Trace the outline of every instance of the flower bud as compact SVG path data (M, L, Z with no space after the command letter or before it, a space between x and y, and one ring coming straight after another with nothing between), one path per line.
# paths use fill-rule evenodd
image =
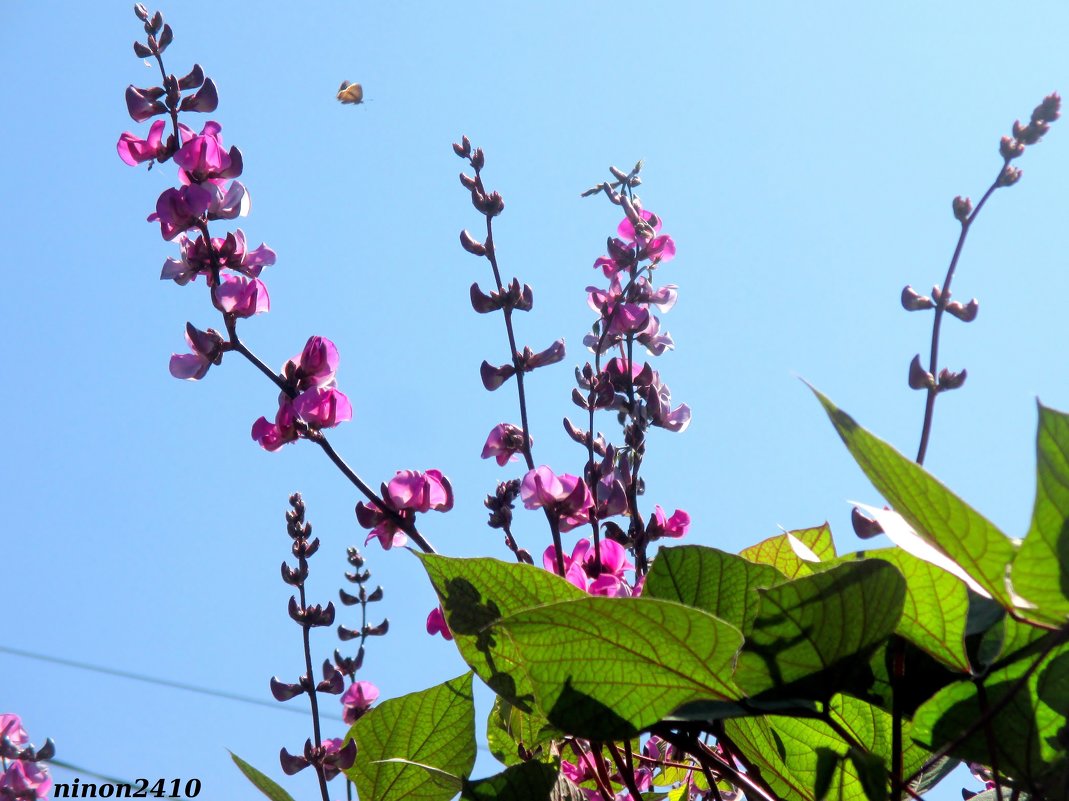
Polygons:
M305 757L297 755L292 755L283 747L280 751L280 762L283 772L287 775L294 775L308 766L309 762Z
M1061 100L1058 93L1053 93L1045 97L1041 104L1036 107L1032 114L1031 119L1032 123L1043 122L1051 123L1060 118L1060 104Z
M623 182L627 180L627 173L614 166L610 166L609 169L611 173L618 181Z
M208 113L215 111L218 105L218 97L216 85L212 79L208 78L204 82L203 86L193 95L185 97L182 101L180 108L181 111Z
M361 631L364 636L384 636L388 631L389 627L389 623L388 619L384 619L383 622L374 627L366 623Z
M136 56L143 59L150 57L152 53L151 49L139 41L135 41L133 44L134 51Z
M477 172L482 169L485 163L485 155L482 148L476 148L471 158L471 162L473 167Z
M461 143L453 143L452 147L457 156L463 158L469 157L471 153L471 143L467 136L462 136Z
M581 193L581 197L589 197L599 193L608 185L600 183L590 188Z
M278 702L284 702L304 693L304 691L300 684L289 684L282 682L278 677L272 677L270 681L270 689L273 696Z
M487 196L483 196L482 202L476 204L476 208L487 217L494 217L499 215L504 209L504 202L502 196L496 190Z
M1019 169L1006 164L1003 168L996 182L999 187L1006 187L1011 186L1017 182L1021 178L1022 171Z
M931 298L927 296L923 296L918 293L909 285L902 289L901 298L901 303L904 309L908 311L914 311L930 309L935 305Z
M134 5L134 12L136 17L143 22L147 22L148 18L148 12L146 7L142 3L138 3Z
M157 11L145 25L150 26L149 32L153 34L158 34L163 25L163 17L161 12Z
M159 38L158 47L158 52L161 53L165 50L173 40L173 31L170 25L166 24L163 28L162 32Z
M198 64L195 64L188 74L179 79L178 84L180 89L185 90L189 90L198 88L204 83L205 75L202 67Z
M866 516L856 507L854 507L851 514L851 520L856 536L862 539L870 539L878 535L883 533L883 529L877 521Z
M515 278L509 288L509 296L510 302L513 308L519 311L530 311L533 307L533 291L529 284L524 284L521 289L518 282Z
M475 179L463 173L461 173L459 177L461 184L470 191L475 191L477 187L477 183Z
M961 387L964 383L967 377L967 371L964 369L956 373L944 368L939 374L938 388L940 391L953 390Z
M472 284L470 291L470 297L472 306L475 311L480 314L492 312L501 308L502 304L500 296L495 292L488 295L482 291L477 282Z
M954 217L961 222L966 222L972 211L972 206L971 201L968 197L956 196L952 202L952 206Z
M463 248L468 252L477 256L486 256L486 249L484 244L478 241L466 230L462 230L460 237L460 241Z
M943 292L937 285L933 285L931 295L934 301L937 305L946 301L948 301L951 295L948 292L944 298L943 296Z
M515 374L515 367L511 364L502 365L498 367L494 367L484 360L480 368L481 379L484 386L488 391L494 391Z
M909 366L908 385L915 390L930 389L935 387L935 380L931 373L927 371L922 367L919 355L915 355Z
M1026 147L1021 142L1008 136L1002 136L1000 142L1000 154L1007 162L1018 157L1024 153Z
M946 311L964 322L972 322L976 318L978 311L978 301L974 298L964 305L957 301L953 301L946 306Z

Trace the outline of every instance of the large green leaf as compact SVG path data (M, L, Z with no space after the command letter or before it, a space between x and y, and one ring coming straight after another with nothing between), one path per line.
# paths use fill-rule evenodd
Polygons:
M496 697L487 721L487 743L492 754L505 765L510 766L527 761L529 757L521 756L521 750L539 761L550 762L556 757L549 745L554 738L562 735L552 727L541 714L525 712L517 708L501 697Z
M818 675L852 656L861 654L890 635L900 619L905 593L905 580L892 565L877 559L844 564L817 574L801 578L760 591L760 607L751 632L739 656L735 677L736 683L752 696L804 680L818 685L811 690L831 696L836 678Z
M545 570L530 565L509 563L487 558L464 559L418 554L440 598L451 633L463 658L495 693L523 711L532 711L533 689L521 671L516 670L517 655L510 640L495 635L495 625L502 617L539 605L586 597L586 593L563 579Z
M358 750L355 764L345 773L355 782L362 801L399 801L404 798L422 801L447 801L455 796L474 765L476 748L473 698L471 686L472 674L469 673L431 688L380 703L356 722L348 735L356 740Z
M1037 669L1023 679L1042 652L1024 654L1014 661L991 672L982 680L987 702L981 698L974 681L959 681L944 688L919 708L913 719L913 736L923 745L934 750L958 739L960 735L985 718L984 710L995 708L1011 692L1011 700L994 715L988 714L990 726L980 726L952 752L958 758L991 765L990 744L994 744L999 767L1005 774L1028 783L1045 783L1065 768L1067 757L1063 730L1067 723L1062 695L1069 682L1069 645L1063 644L1046 653Z
M579 788L559 773L559 766L533 761L514 765L492 777L465 783L461 798L470 801L583 801L586 797Z
M836 553L829 525L826 523L821 526L807 529L800 529L774 536L741 551L740 556L752 562L769 565L775 568L787 578L795 578L813 573L813 556L818 561L834 558Z
M814 390L830 419L852 455L873 484L923 540L959 566L993 597L1007 608L1013 607L1013 601L1006 584L1006 571L1015 554L1014 544L997 527L961 500L920 466L862 428L848 415L836 407L827 397Z
M509 638L520 656L519 665L525 672L544 716L561 730L587 739L614 740L630 737L667 716L682 705L699 700L738 700L742 696L731 680L731 666L743 639L737 628L702 611L671 602L642 598L585 597L532 608L505 617L494 628L501 638Z
M968 673L972 670L965 649L965 636L969 610L969 597L966 585L959 579L936 566L924 561L901 549L894 547L862 552L842 557L841 562L863 559L877 559L893 564L904 577L906 589L902 614L895 631L945 665L959 672Z
M295 801L292 797L279 785L260 771L231 752L230 753L232 760L251 783L272 801Z
M775 716L730 719L724 722L726 734L740 749L759 777L767 783L783 801L815 801L824 798L858 801L886 796L891 749L892 717L887 712L850 696L837 695L828 704L827 719ZM903 758L906 774L921 769L929 754L906 737ZM873 772L880 778L873 788ZM848 735L849 741L839 733Z
M1069 617L1069 416L1040 405L1037 438L1037 490L1031 525L1014 561L1011 575L1014 592L1038 607L1027 611L1029 618L1057 624L1064 623Z
M769 587L786 579L779 571L769 565L755 563L741 557L712 548L695 544L660 549L645 582L643 597L674 601L701 609L733 625L747 635L760 602L756 589Z

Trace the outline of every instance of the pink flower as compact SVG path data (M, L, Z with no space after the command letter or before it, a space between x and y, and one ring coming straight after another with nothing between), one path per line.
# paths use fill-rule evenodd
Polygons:
M372 529L365 540L365 546L373 539L378 539L380 546L385 550L389 550L394 547L402 547L407 544L407 536L396 520L382 511L376 504L359 502L356 506L356 514L358 522L362 527ZM404 519L411 519L415 514L402 512L400 516Z
M647 235L641 235L637 233L634 225L629 218L625 217L618 226L618 235L629 244L639 244L639 260L647 259L657 262L664 262L672 259L676 252L674 241L667 235L657 236L661 228L661 222L658 216L649 211L641 210L638 215L651 227L654 236L647 239Z
M387 496L397 509L410 509L416 512L424 513L430 510L449 511L453 506L453 495L450 483L440 471L432 469L422 473L410 470L399 471L387 486Z
M527 509L548 508L559 517L561 531L565 532L589 521L589 514L593 501L590 491L585 482L576 476L565 474L558 476L546 465L527 472L521 483L521 497Z
M182 233L177 239L181 250L181 259L167 259L160 276L162 280L173 280L180 285L185 285L201 274L210 275L213 267L213 256L220 269L229 269L252 278L258 277L265 266L273 265L276 260L276 253L264 244L251 251L247 249L245 234L241 229L228 233L225 238L212 238L210 248L203 237L192 240Z
M276 414L274 423L269 422L265 417L260 417L252 426L252 437L261 447L270 452L277 450L286 444L298 440L298 434L295 426L296 416L289 398L285 393L281 393L279 399L279 408Z
M165 240L172 240L179 234L193 227L206 214L212 199L212 193L197 184L178 188L171 188L164 191L158 199L155 212L148 217L148 221L160 221L161 233Z
M210 201L207 211L207 220L234 219L240 216L247 216L251 208L251 198L243 184L235 179L226 191L214 182L207 182L201 185L210 192Z
M340 358L337 348L331 340L320 336L314 336L309 338L301 353L290 360L284 367L283 372L288 375L292 366L299 388L331 385L335 383L335 376Z
M508 462L515 459L516 455L522 452L524 441L523 429L509 423L500 423L492 429L487 439L481 454L481 458L485 459L494 457L499 465L503 466Z
M343 713L344 722L351 725L364 714L379 697L379 689L370 682L362 681L355 681L343 695L341 699L344 708Z
M269 311L270 303L266 286L261 280L229 275L222 277L220 284L212 288L213 299L224 312L239 318L245 318Z
M172 354L169 365L169 371L173 377L188 380L198 380L204 377L212 364L221 364L223 339L218 333L211 329L202 332L187 322L185 336L192 352L188 354Z
M192 136L175 154L174 160L180 169L180 178L184 184L235 178L241 174L243 166L241 152L233 146L228 153L224 148L220 134L222 128L217 122L209 121L205 125L200 134Z
M426 626L427 633L431 635L440 634L447 640L452 640L453 636L447 625L442 608L440 606L434 608L427 617Z
M47 799L52 786L52 781L46 768L38 763L15 759L7 763L7 768L0 775L0 799Z
M117 144L117 153L126 164L133 166L163 156L166 152L166 148L163 143L163 133L167 124L162 120L156 120L150 127L148 139L143 140L138 138L130 132L123 132Z
M16 714L12 713L4 713L0 715L0 737L7 737L14 745L19 746L27 744L29 740L27 732L23 728L20 717Z
M332 387L313 387L299 394L292 402L293 411L312 428L317 429L334 427L341 423L352 420L352 406L346 395Z
M624 572L635 567L627 558L626 550L614 540L604 539L599 542L600 561L595 560L594 550L590 541L584 538L579 540L575 546L571 556L564 556L565 577L570 583L591 594L614 597L626 597L632 595L632 590L624 578ZM543 563L547 570L555 573L556 557L555 547L550 545L543 554Z
M691 520L689 514L684 511L677 509L669 519L660 505L655 505L653 516L647 525L647 535L651 541L664 537L681 538L688 532Z

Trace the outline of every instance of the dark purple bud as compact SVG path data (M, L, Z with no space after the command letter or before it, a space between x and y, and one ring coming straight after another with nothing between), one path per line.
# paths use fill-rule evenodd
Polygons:
M518 298L513 305L515 309L522 311L530 311L533 307L533 291L530 285L524 284Z
M127 88L125 96L129 114L134 121L143 122L153 117L167 112L167 107L156 99L162 95L162 91L157 87L149 89L140 89L131 85Z
M964 369L955 373L945 368L939 372L938 388L940 391L953 390L961 387L964 383L967 377L967 371Z
M519 562L524 564L533 565L534 563L531 554L526 550L521 548L516 551L515 554Z
M515 374L515 367L509 363L498 367L494 367L484 360L480 368L481 379L484 386L487 390L491 391L495 390Z
M150 57L152 53L151 49L139 41L135 41L133 44L134 51L136 56L143 59Z
M1022 171L1008 164L1003 167L997 180L998 187L1006 187L1011 186L1019 181Z
M1022 127L1019 121L1015 121L1013 128L1013 136L1025 145L1030 145L1038 143L1043 135L1050 129L1046 122L1036 122Z
M304 691L300 684L290 684L282 682L278 677L272 677L270 681L270 687L272 695L278 702L285 702L299 695L303 694Z
M291 596L288 606L288 614L293 620L301 624L304 624L305 611L300 608L295 596Z
M292 755L283 747L280 752L280 762L283 772L291 776L296 774L308 766L308 760L302 756Z
M35 759L31 759L30 761L50 761L55 755L56 750L54 742L51 738L47 738L44 745L36 752Z
M136 17L143 22L147 22L149 14L146 7L141 3L137 3L134 7L134 12Z
M978 301L974 298L964 305L957 301L953 301L946 306L946 311L964 322L971 322L976 319L978 311Z
M952 206L954 217L960 222L966 222L972 211L972 206L971 201L968 197L956 196L952 202Z
M341 771L345 771L351 768L354 763L357 752L357 746L355 740L349 739L334 757L334 762L337 768Z
M463 173L462 172L459 176L460 181L463 186L470 191L475 191L477 187L477 181L473 178Z
M350 565L359 568L363 566L365 562L365 560L356 548L352 547L347 549L347 560Z
M587 397L581 393L579 389L573 388L571 395L573 403L580 408L588 411L590 407Z
M343 674L336 670L333 664L325 660L323 672L325 678L317 684L316 691L321 693L339 695L345 691L345 683Z
M282 562L281 571L283 581L288 584L294 586L299 586L306 579L306 574L299 568L291 568L286 562Z
M941 289L937 286L933 285L931 296L937 305L946 300L949 300L950 294L948 293L944 299L943 294Z
M904 309L908 311L915 311L929 309L933 308L935 304L930 297L921 295L914 290L911 286L907 285L902 291L901 296L901 303Z
M546 365L553 364L562 361L565 356L565 344L563 338L556 341L544 350L525 359L525 370L530 371Z
M484 256L486 253L486 248L484 244L478 241L466 230L462 230L460 237L460 241L463 248L468 252L477 256Z
M502 304L500 296L495 292L489 295L483 292L476 282L471 285L470 292L470 298L473 309L478 313L487 313L495 311L501 308Z
M384 619L383 622L376 626L366 625L363 628L362 633L366 636L383 636L389 631L389 623L388 619Z
M476 171L481 170L485 163L485 155L482 148L476 148L471 158L472 165Z
M173 32L170 25L168 24L163 27L162 33L159 38L158 47L158 52L161 53L173 42Z
M1052 93L1046 97L1034 110L1031 117L1032 123L1045 122L1049 123L1056 121L1060 116L1060 96L1056 93Z
M851 521L856 535L862 539L870 539L878 535L883 533L883 529L877 521L869 518L863 514L857 507L854 507L851 514Z
M916 355L910 363L908 381L909 386L915 390L930 389L935 386L935 380L931 373L925 370L922 366L920 360L920 356Z
M384 591L381 586L377 586L375 590L366 597L366 602L370 603L377 602L381 601L384 596Z
M352 606L360 603L360 598L347 592L343 589L339 589L339 597L342 604L348 606Z
M154 34L158 33L163 25L164 20L161 12L157 11L147 23L150 28L150 32Z
M1013 160L1023 154L1025 150L1025 146L1020 141L1008 136L1002 136L1000 142L1000 155L1007 161Z
M201 88L193 95L183 98L179 111L209 113L215 111L218 105L218 97L216 85L212 79L207 78Z
M313 606L309 611L312 613L309 622L311 626L331 626L334 622L336 613L336 609L333 602L328 602L325 608L318 605Z
M471 152L471 143L467 136L462 136L462 139L460 143L454 143L453 146L454 151L459 157L466 158L470 156Z
M484 196L482 201L476 204L477 209L487 217L495 217L502 213L504 206L504 202L502 196L496 190L487 196Z
M348 641L356 638L360 636L359 632L339 625L337 631L339 639L343 641Z
M627 180L628 176L625 172L614 166L610 166L609 169L612 175L617 179L622 182Z
M221 363L222 357L224 340L218 332L210 328L206 331L201 331L187 321L186 334L195 352L217 365Z
M296 556L302 556L307 559L312 556L319 550L320 540L316 538L311 540L301 539L294 543L293 549ZM305 537L309 533L311 529L310 525L305 525L304 530Z
M185 91L198 88L204 83L205 75L202 68L199 64L195 64L188 74L179 79L179 88Z

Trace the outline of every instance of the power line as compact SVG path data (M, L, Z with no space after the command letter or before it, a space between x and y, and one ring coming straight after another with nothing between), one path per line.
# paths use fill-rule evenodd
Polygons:
M0 645L0 652L35 660L118 677L224 699L264 707L275 710L304 715L308 715L310 711L294 706L283 705L279 703L233 693L145 675L37 653ZM342 720L341 716L321 712L319 717L338 721Z

